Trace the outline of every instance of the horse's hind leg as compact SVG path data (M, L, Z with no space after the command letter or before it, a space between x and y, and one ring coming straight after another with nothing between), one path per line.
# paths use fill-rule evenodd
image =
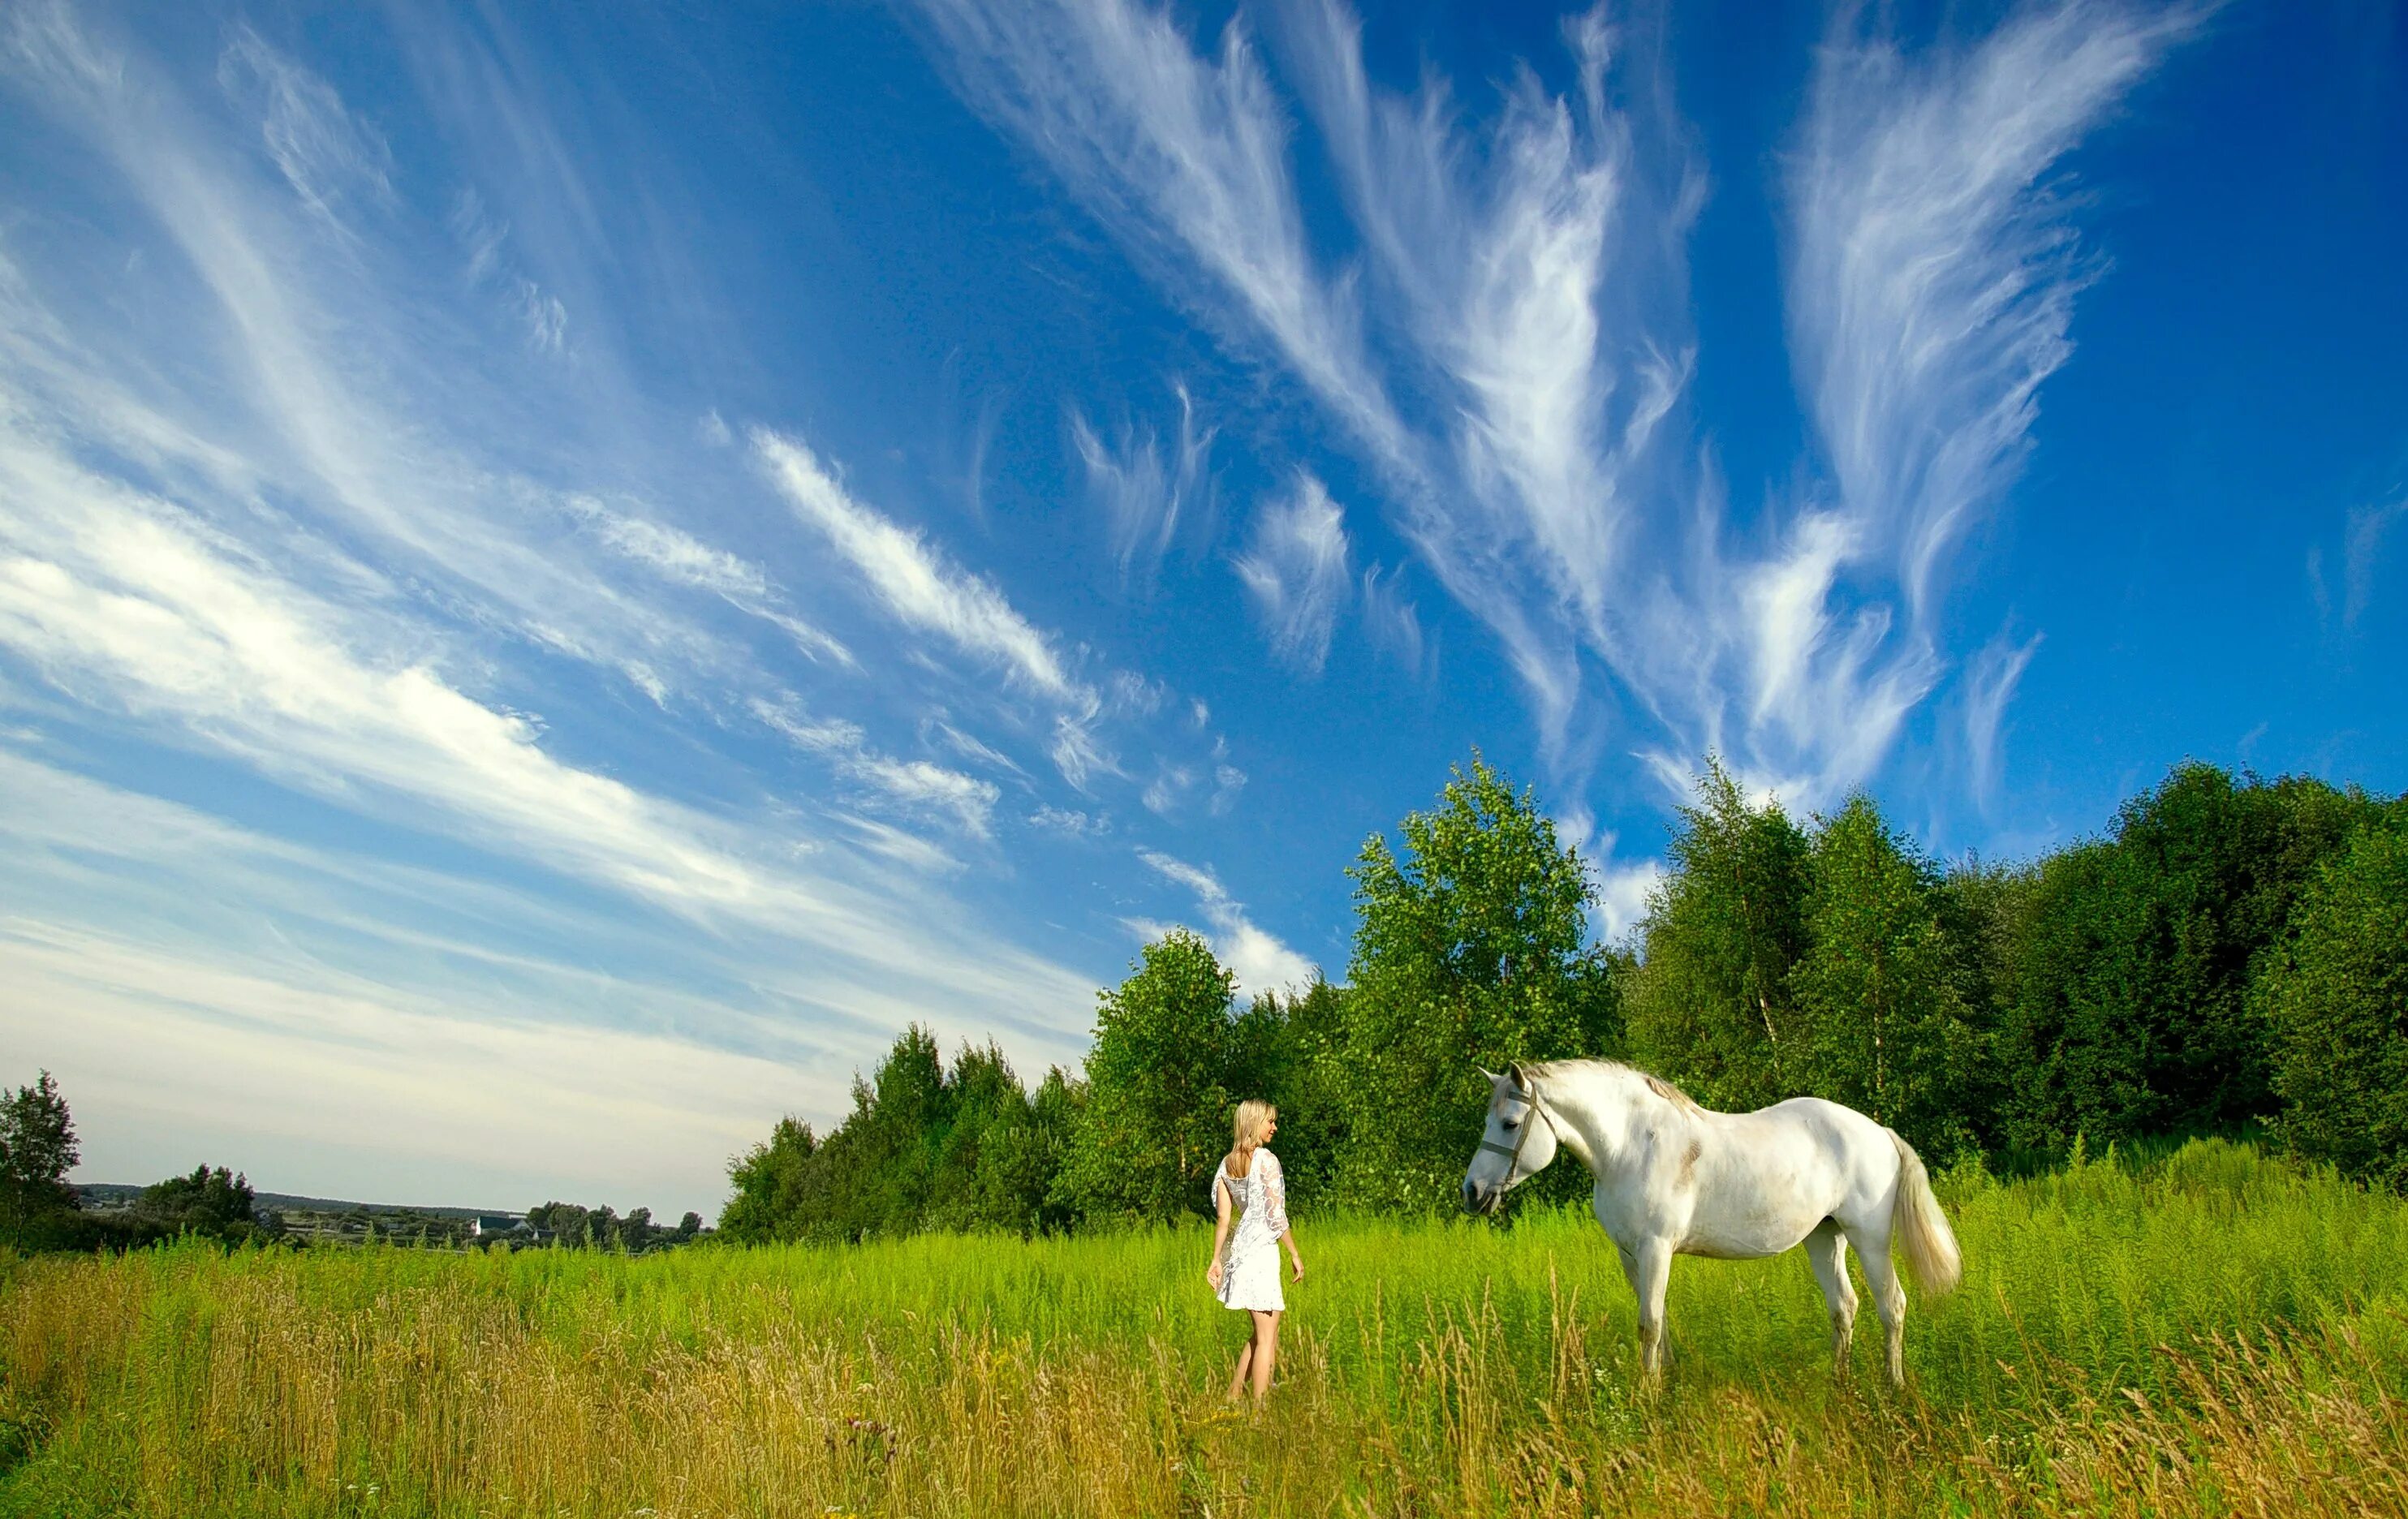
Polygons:
M1652 1240L1644 1241L1634 1251L1625 1249L1621 1254L1626 1273L1638 1302L1639 1330L1643 1376L1651 1382L1660 1377L1664 1359L1665 1307L1672 1249L1669 1240Z
M1850 1232L1850 1241L1856 1251L1885 1334L1887 1371L1893 1385L1903 1386L1902 1336L1907 1297L1891 1258L1886 1230L1876 1237L1870 1229Z
M1858 1302L1846 1268L1847 1239L1835 1220L1826 1219L1806 1238L1803 1247L1826 1298L1831 1324L1835 1375L1845 1376L1848 1367L1853 1324Z

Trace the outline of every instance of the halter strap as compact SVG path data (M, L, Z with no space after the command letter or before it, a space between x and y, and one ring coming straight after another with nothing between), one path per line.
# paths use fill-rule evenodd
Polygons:
M1526 1118L1514 1142L1511 1146L1484 1139L1478 1147L1479 1152L1505 1154L1510 1158L1504 1185L1508 1187L1517 1184L1521 1178L1516 1175L1522 1153L1535 1125ZM1553 1123L1541 1104L1534 1082L1529 1082L1526 1089L1531 1116L1545 1124L1554 1134Z

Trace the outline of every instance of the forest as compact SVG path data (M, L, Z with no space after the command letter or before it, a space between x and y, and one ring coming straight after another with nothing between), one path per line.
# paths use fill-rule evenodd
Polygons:
M824 1135L790 1116L734 1164L721 1238L737 1242L855 1240L936 1230L1043 1233L1201 1213L1237 1099L1260 1095L1279 1104L1292 1201L1299 1208L1403 1215L1448 1207L1483 1119L1486 1090L1478 1067L1573 1056L1620 1057L1673 1081L1709 1106L1740 1111L1800 1094L1838 1099L1899 1129L1932 1161L2025 1175L2082 1154L2187 1136L2249 1135L2379 1187L2408 1188L2408 799L2186 762L2123 806L2100 832L2026 863L1931 859L1863 793L1827 815L1798 818L1711 764L1675 821L1664 875L1625 942L1593 937L1596 881L1534 795L1475 754L1428 807L1367 841L1349 870L1359 917L1345 981L1244 999L1203 937L1177 929L1144 947L1125 982L1099 994L1090 1051L1079 1071L1052 1068L1030 1088L991 1042L946 1053L926 1029L912 1026L854 1087L853 1111ZM1576 1167L1556 1167L1524 1191L1542 1202L1585 1191Z

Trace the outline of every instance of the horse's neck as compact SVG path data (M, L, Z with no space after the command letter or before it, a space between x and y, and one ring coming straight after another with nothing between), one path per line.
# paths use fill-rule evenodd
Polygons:
M1603 1179L1643 1144L1646 1133L1684 1115L1670 1103L1655 1094L1638 1073L1612 1065L1578 1068L1549 1082L1543 1095L1551 1115L1557 1120L1558 1142L1570 1149L1596 1175Z

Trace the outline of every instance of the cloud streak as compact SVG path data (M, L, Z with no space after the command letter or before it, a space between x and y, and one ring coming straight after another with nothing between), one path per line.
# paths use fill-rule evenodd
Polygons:
M806 445L758 428L751 439L771 478L801 521L818 530L837 554L856 572L866 591L889 616L907 626L939 638L960 652L1006 672L1039 694L1070 705L1093 708L1094 693L1073 679L1050 638L1023 617L990 580L959 568L922 537L851 496Z
M1249 592L1274 655L1304 673L1318 676L1326 663L1336 620L1350 592L1349 548L1342 514L1318 479L1300 473L1289 496L1267 504L1258 510L1249 548L1233 561L1234 569Z
M1236 978L1240 994L1248 996L1303 988L1317 973L1312 963L1252 922L1242 904L1233 899L1213 872L1155 851L1140 849L1138 857L1160 876L1190 892L1211 931L1209 937L1213 952ZM1159 932L1158 925L1143 924L1145 931Z
M1770 502L1763 521L1734 526L1685 416L1694 357L1683 248L1707 180L1659 79L1627 63L1634 45L1598 9L1565 22L1573 87L1552 94L1526 69L1506 85L1494 122L1475 135L1442 77L1398 95L1368 78L1358 21L1335 0L1283 11L1274 38L1342 192L1370 274L1361 282L1323 274L1305 242L1283 104L1252 38L1234 21L1211 53L1191 47L1168 12L1135 0L1075 7L926 0L966 98L1042 158L1183 304L1197 301L1185 272L1201 269L1228 299L1200 313L1215 331L1265 345L1334 412L1379 470L1395 518L1450 595L1487 624L1523 681L1545 753L1576 784L1605 741L1600 709L1582 699L1598 666L1646 725L1618 738L1677 776L1711 749L1810 806L1865 781L1894 750L1905 718L1950 677L1937 637L1948 570L1971 529L2000 503L2028 447L2040 386L2069 354L2071 303L2098 265L2082 254L2057 165L2200 21L2200 12L2091 0L2019 8L1987 36L1913 52L1846 11L1824 47L1784 177L1790 350L1828 480ZM1258 547L1248 586L1279 614L1289 581ZM1317 665L1312 619L1281 646ZM1408 652L1414 641L1386 606L1383 636Z

